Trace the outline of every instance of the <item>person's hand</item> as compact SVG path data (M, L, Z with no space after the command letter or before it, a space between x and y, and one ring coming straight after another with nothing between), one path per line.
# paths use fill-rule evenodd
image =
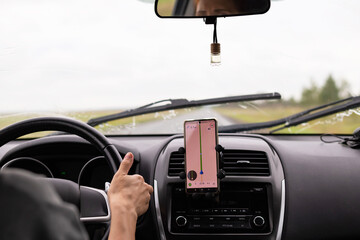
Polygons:
M122 162L119 169L113 178L108 192L110 207L112 215L125 211L137 214L136 215L136 218L145 213L149 206L150 196L153 191L153 188L145 182L143 177L139 175L127 175L133 163L133 153L127 153Z
M119 169L113 178L108 192L108 196L110 205L111 217L111 223L109 237L110 240L124 239L131 240L135 240L136 223L138 217L146 212L149 206L150 196L153 191L153 188L145 182L142 176L138 175L127 175L133 163L133 153L127 153L122 162Z

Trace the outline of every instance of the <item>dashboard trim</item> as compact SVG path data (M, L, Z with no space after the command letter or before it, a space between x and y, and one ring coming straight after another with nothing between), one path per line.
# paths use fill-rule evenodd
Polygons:
M85 186L81 186L84 188L88 188L87 189L95 191L99 193L104 197L106 204L108 215L104 216L92 217L80 217L80 221L85 222L106 222L110 220L111 218L111 216L109 204L107 195L104 191L90 187Z
M284 220L285 210L285 180L284 178L281 182L281 199L280 214L278 226L276 237L276 240L281 240L282 236Z
M158 226L160 237L161 240L166 240L165 232L161 216L160 205L159 201L158 188L157 180L154 179L154 194L155 206L156 216L158 224Z

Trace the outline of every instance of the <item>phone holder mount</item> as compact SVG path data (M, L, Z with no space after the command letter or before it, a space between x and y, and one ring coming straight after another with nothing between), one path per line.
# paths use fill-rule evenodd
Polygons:
M203 194L197 193L191 193L192 198L197 199L199 199L205 197L205 199L219 201L219 197L218 193L207 193ZM223 157L224 147L223 147L219 144L217 145L216 145L215 149L219 154L219 162L223 164ZM224 170L219 168L219 171L217 175L218 179L222 179L225 178L226 174ZM186 179L186 173L185 171L181 171L179 175L181 179ZM184 147L180 147L178 150L178 152L184 154L185 157L186 151Z
M219 154L219 162L223 163L224 147L223 147L219 144L217 145L216 145L215 149ZM219 172L218 172L217 176L220 180L224 178L225 178L226 174L224 170L219 168ZM181 171L179 175L181 179L186 179L186 173L185 171ZM184 147L180 147L178 150L178 152L184 154L185 157L186 151Z

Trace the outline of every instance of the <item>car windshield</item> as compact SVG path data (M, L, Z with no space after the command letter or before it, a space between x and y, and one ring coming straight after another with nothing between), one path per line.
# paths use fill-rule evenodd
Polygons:
M282 100L267 100L221 104L193 108L173 109L101 123L95 127L107 135L128 134L170 134L183 132L183 120L216 117L220 126L271 121L291 115L309 108L351 96L360 95L360 47L360 0L300 0L272 1L270 10L266 14L226 18L219 18L217 22L218 40L221 45L221 66L210 66L210 46L212 42L213 26L204 24L203 19L159 19L154 12L154 2L150 0L115 1L81 0L75 1L13 0L0 2L0 129L20 120L40 116L67 116L86 122L93 118L116 113L163 99L185 98L190 100L269 92L280 92ZM354 108L281 130L275 133L302 134L334 133L350 134L360 125L360 108ZM255 130L261 133L269 133L274 127Z

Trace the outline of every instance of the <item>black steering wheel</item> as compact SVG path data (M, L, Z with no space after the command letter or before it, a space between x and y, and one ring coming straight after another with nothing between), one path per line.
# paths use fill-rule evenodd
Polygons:
M23 121L13 124L1 130L0 131L0 147L11 141L28 134L41 131L59 131L74 134L81 137L89 142L99 150L104 156L112 172L115 174L122 160L120 155L115 146L111 144L105 136L92 127L82 122L68 118L56 117L43 117L41 118L36 118ZM77 206L80 212L80 220L84 222L110 222L110 211L107 196L105 192L101 190L83 186L80 186L72 181L61 179L44 179L44 181L50 182L63 200L71 203Z
M72 119L68 118L54 117L43 117L41 118L36 118L23 121L13 124L1 130L0 131L0 147L7 143L20 137L32 133L42 131L60 131L69 133L74 134L83 138L89 142L97 148L101 152L102 152L108 163L113 173L115 174L119 166L122 159L119 153L116 149L114 145L111 144L105 136L98 131L92 127L82 122Z

